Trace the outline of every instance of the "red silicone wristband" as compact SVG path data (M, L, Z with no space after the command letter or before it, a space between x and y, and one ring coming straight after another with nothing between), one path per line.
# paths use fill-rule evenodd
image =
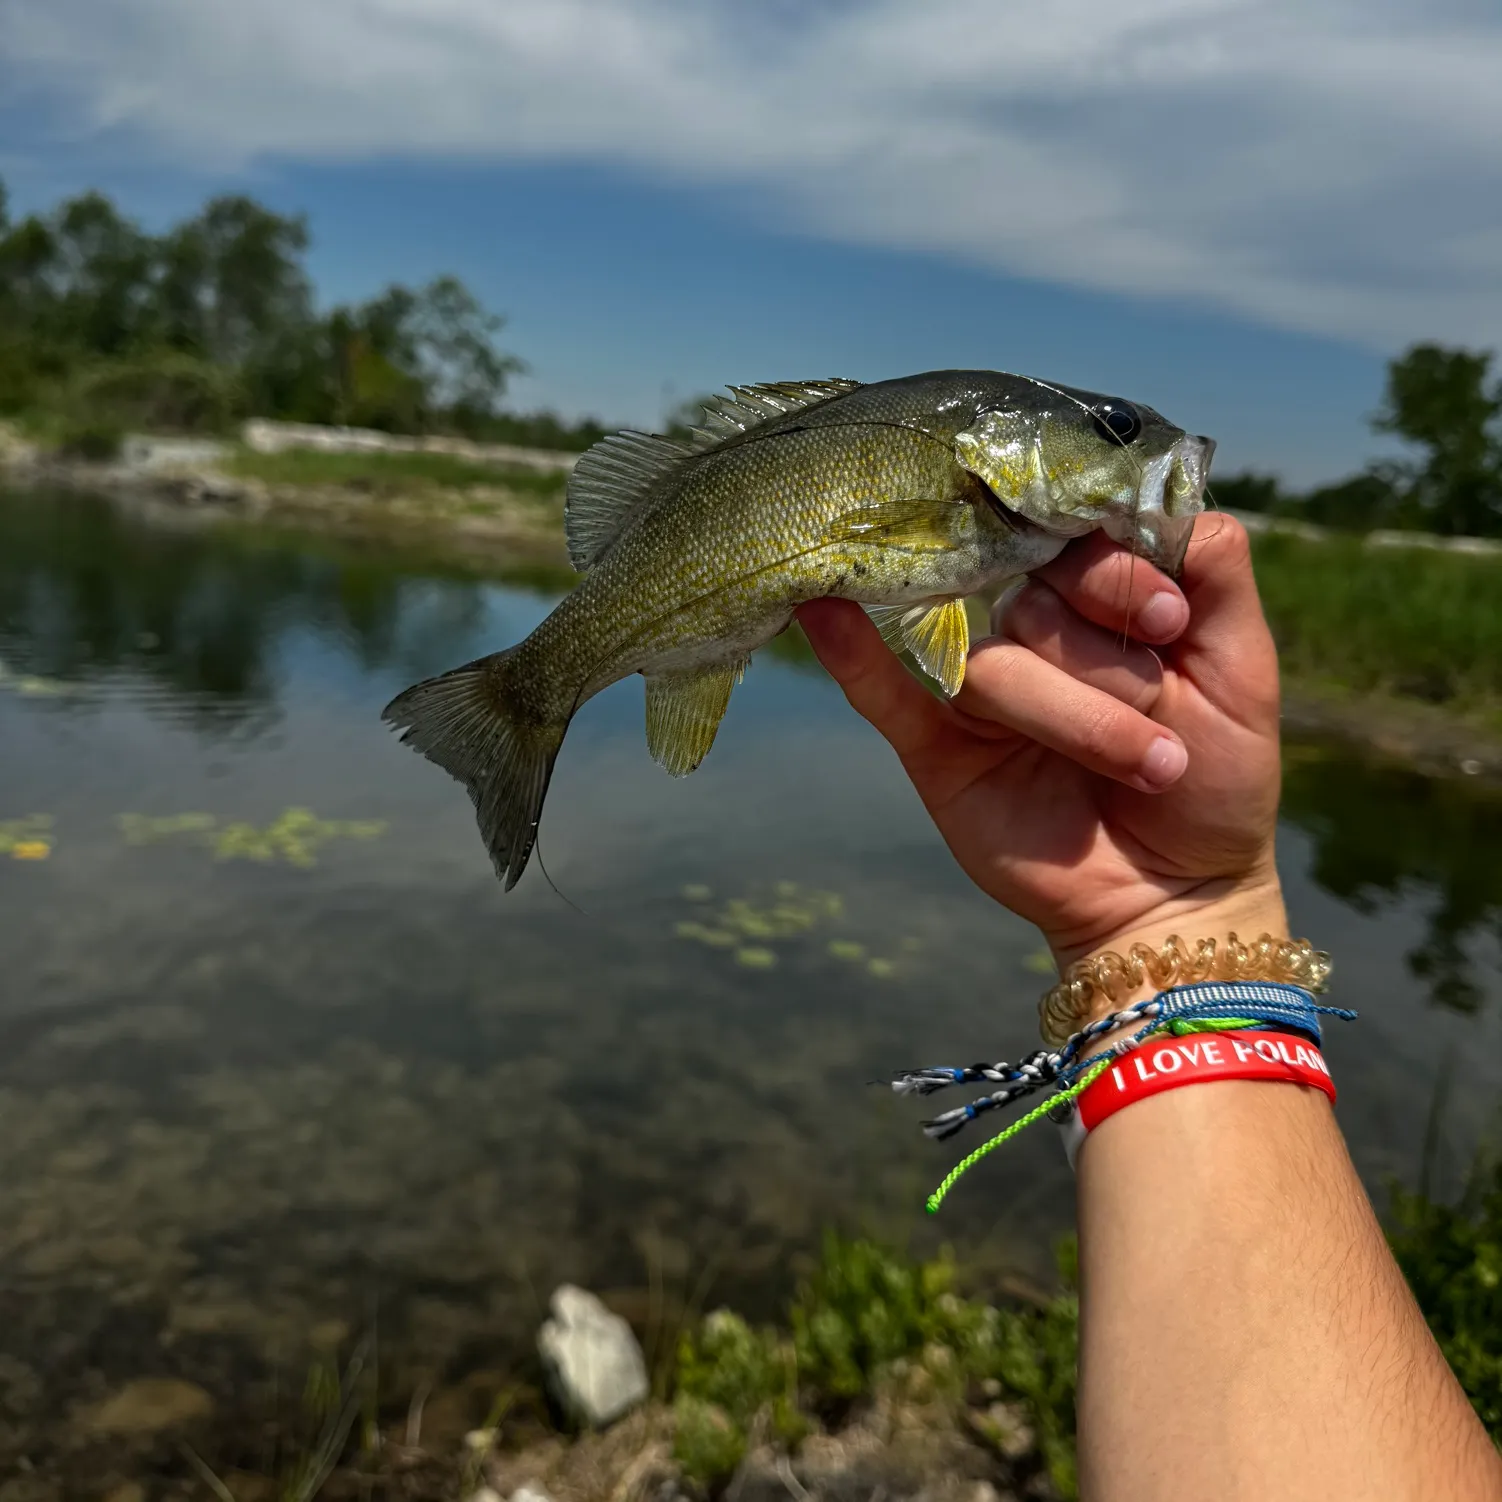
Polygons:
M1255 1080L1296 1083L1320 1089L1334 1102L1336 1090L1320 1050L1315 1045L1286 1035L1241 1031L1173 1038L1152 1038L1105 1069L1077 1099L1068 1144L1072 1161L1084 1136L1125 1106L1181 1086L1224 1080Z

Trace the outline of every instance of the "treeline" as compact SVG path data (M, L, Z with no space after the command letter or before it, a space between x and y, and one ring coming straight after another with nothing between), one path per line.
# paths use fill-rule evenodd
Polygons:
M136 428L182 432L221 432L249 415L371 427L403 433L446 432L480 439L564 448L586 448L606 431L596 422L568 423L552 414L517 415L501 407L509 379L525 366L497 342L504 324L454 276L440 276L418 290L395 284L368 301L319 311L304 263L310 237L303 217L281 215L245 196L221 196L161 235L148 234L99 192L66 200L50 213L12 220L0 183L0 413L34 415L84 435Z
M1502 379L1490 379L1492 354L1427 344L1417 344L1389 363L1383 401L1372 421L1373 430L1405 440L1416 451L1413 459L1379 461L1348 478L1304 493L1285 490L1274 476L1249 473L1211 480L1216 503L1226 508L1269 513L1338 529L1362 532L1380 528L1422 530L1449 535L1502 536Z

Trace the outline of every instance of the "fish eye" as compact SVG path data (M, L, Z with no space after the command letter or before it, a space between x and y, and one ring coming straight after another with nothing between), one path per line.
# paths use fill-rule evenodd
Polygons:
M1125 402L1110 402L1101 405L1092 413L1095 430L1105 440L1115 445L1125 446L1136 440L1142 429L1142 422L1137 410Z

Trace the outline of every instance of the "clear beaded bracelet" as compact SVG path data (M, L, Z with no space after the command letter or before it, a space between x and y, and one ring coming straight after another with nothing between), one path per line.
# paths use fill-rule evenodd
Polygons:
M1330 955L1314 949L1309 940L1278 938L1263 933L1253 944L1243 944L1233 931L1222 945L1216 938L1201 939L1191 947L1177 934L1169 936L1158 949L1139 941L1123 955L1110 950L1070 964L1058 983L1039 1000L1039 1020L1044 1040L1057 1046L1076 1033L1093 1005L1101 998L1115 1005L1132 992L1150 984L1157 992L1210 980L1233 981L1263 980L1297 987L1314 995L1324 991L1331 969Z

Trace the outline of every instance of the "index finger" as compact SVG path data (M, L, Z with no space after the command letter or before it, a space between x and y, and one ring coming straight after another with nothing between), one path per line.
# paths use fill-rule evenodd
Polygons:
M1143 558L1137 557L1098 531L1072 542L1057 558L1034 572L1049 583L1079 614L1103 628L1152 644L1164 644L1177 638L1189 623L1189 608L1183 592L1175 582Z

